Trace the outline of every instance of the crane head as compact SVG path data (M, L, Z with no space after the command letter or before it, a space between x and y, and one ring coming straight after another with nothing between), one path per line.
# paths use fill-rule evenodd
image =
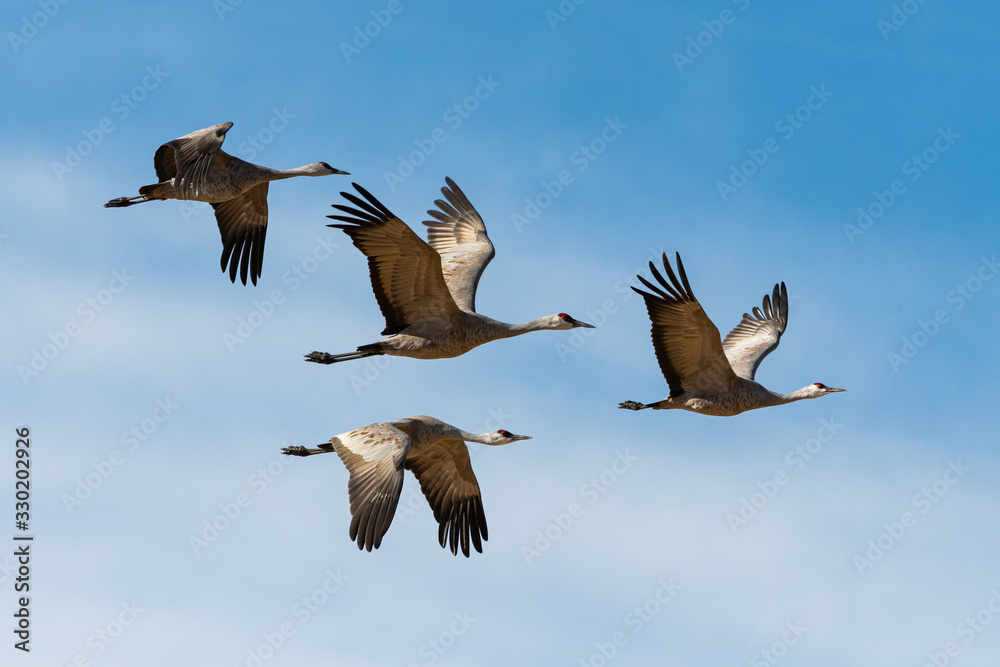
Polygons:
M333 174L350 175L349 172L344 171L334 168L325 162L316 162L306 166L309 171L308 175L312 176L335 175Z
M505 430L501 429L489 434L491 442L487 443L494 445L502 445L521 440L533 439L531 436L517 435Z
M809 386L813 391L816 397L824 395L829 393L842 392L846 391L845 389L829 387L819 382L816 382Z
M595 328L594 326L577 320L565 313L560 313L554 317L556 317L555 328L561 329L582 327L587 328Z

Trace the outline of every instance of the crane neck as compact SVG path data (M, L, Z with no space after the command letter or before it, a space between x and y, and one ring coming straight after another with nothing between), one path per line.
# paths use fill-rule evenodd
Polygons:
M460 429L456 429L460 438L467 442L474 442L487 445L494 445L496 444L489 439L489 434L483 434L467 432Z
M530 332L550 329L548 318L539 318L528 322L512 324L500 323L503 326L507 336L515 336Z
M315 175L315 172L311 165L304 165L306 166L283 170L261 167L268 174L268 181L280 180L300 176L308 176Z
M776 404L781 404L788 403L815 397L815 394L810 391L810 387L808 386L792 392L784 394L772 391L770 392L776 399Z

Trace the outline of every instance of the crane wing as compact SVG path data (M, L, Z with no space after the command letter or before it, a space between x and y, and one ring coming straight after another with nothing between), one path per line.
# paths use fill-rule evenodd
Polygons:
M472 468L467 446L464 441L449 438L439 440L431 446L414 453L406 461L406 467L414 473L439 525L439 542L443 548L449 544L453 554L457 556L459 544L464 555L468 558L470 538L475 550L482 553L482 541L487 539L487 524L482 504L480 488Z
M475 297L479 281L486 267L495 255L495 249L487 235L485 224L462 190L451 179L446 177L447 186L441 189L446 201L439 199L434 202L438 209L426 212L436 220L423 222L428 228L428 242L440 254L444 279L458 307L469 312L475 312Z
M248 270L254 286L261 274L268 215L267 198L268 182L263 182L251 188L235 198L223 202L211 204L214 209L223 245L221 260L221 268L225 272L228 264L230 279L235 283L238 268L243 285L247 283Z
M196 131L162 145L157 150L154 156L154 165L159 181L164 182L174 178L174 187L178 199L191 199L207 191L209 173L226 135L233 123L227 122Z
M753 380L757 369L764 358L777 347L787 325L788 305L788 296L784 282L775 285L771 296L764 295L761 308L753 307L753 315L744 312L742 321L727 335L722 344L725 353L735 373L742 378Z
M666 281L651 261L648 265L659 286L638 275L639 281L654 293L646 292L635 287L631 288L643 297L652 324L651 333L654 349L661 370L669 385L671 399L686 392L697 394L720 394L728 391L737 378L724 353L719 332L693 294L678 253L676 257L680 281L675 275L664 252L663 266L671 282Z
M355 182L354 186L367 202L350 193L340 193L356 207L335 204L334 208L350 215L332 215L327 217L347 223L327 225L343 230L368 259L372 288L386 323L383 335L396 334L416 322L431 324L436 321L446 325L462 314L449 291L442 273L441 256L371 194Z
M382 538L390 525L398 502L403 482L404 464L411 442L410 436L388 423L375 423L330 439L332 445L349 472L348 484L351 514L350 537L357 542L359 549L364 548L369 551L380 546Z

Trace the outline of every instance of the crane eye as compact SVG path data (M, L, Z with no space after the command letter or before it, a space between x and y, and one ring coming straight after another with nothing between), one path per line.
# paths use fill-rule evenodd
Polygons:
M501 429L497 431L498 434L504 437L510 437L513 435L509 432Z
M821 389L826 389L826 387L824 384L820 383L816 382L818 383L813 383L814 385L815 386Z
M558 316L560 318L567 321L571 319L569 315L565 313L559 313Z

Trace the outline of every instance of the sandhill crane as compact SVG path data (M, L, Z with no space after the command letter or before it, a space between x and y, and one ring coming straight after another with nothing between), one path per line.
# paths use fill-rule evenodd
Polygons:
M214 209L223 244L221 267L224 273L228 264L231 281L235 283L238 268L243 285L247 282L248 271L254 286L260 276L268 216L267 195L269 182L299 176L319 176L349 173L333 168L325 162L317 162L294 169L276 170L243 161L222 151L220 146L233 123L227 122L196 131L160 146L154 156L154 165L159 183L139 187L139 196L114 198L106 203L104 207L124 207L149 201L172 199L209 202Z
M350 216L332 215L327 217L347 223L327 225L343 230L368 258L371 282L375 296L386 322L382 340L358 347L356 351L339 354L315 352L306 355L306 360L326 364L384 354L429 359L456 357L486 342L540 330L563 330L578 327L595 328L564 313L542 317L522 324L509 324L478 314L475 309L475 294L482 273L495 254L482 219L464 194L450 178L446 178L447 187L441 189L447 201L435 200L440 210L427 211L436 220L427 222L429 245L360 185L352 184L367 201L349 193L340 193L357 208L338 204L333 206Z
M484 434L466 432L435 418L421 415L392 421L375 423L333 437L313 450L298 446L282 448L284 454L300 456L336 452L349 471L348 487L351 513L350 538L358 544L359 549L377 549L390 525L401 493L405 468L414 473L439 525L438 537L441 547L450 546L452 553L457 556L459 546L466 557L470 556L469 541L482 554L482 541L487 539L487 526L478 482L472 469L466 441L498 446L532 438L500 430Z
M651 333L655 352L660 368L670 387L670 397L649 405L627 400L618 407L632 410L652 409L683 409L708 415L731 416L749 410L845 391L815 383L788 394L773 393L753 380L761 360L777 347L787 325L788 299L785 284L775 285L771 298L764 296L761 308L753 308L753 316L745 313L741 322L721 342L719 331L706 314L691 290L679 253L676 257L679 281L664 252L662 261L670 282L665 280L651 261L649 267L660 286L654 285L641 276L636 276L653 294L633 287L644 299L652 325Z

